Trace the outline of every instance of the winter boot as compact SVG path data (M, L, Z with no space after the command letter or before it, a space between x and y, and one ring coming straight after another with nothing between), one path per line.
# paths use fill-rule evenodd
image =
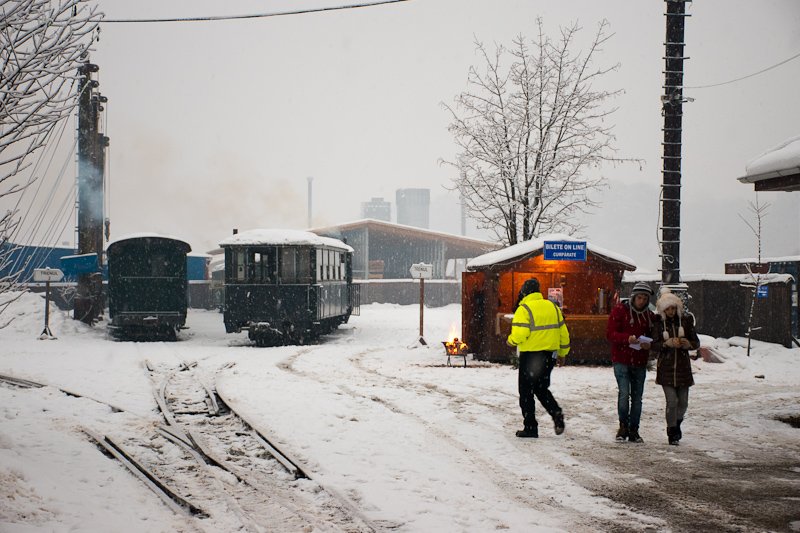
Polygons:
M678 421L677 419L677 426L675 427L675 431L676 441L680 441L682 437L681 424L683 420L679 419Z
M673 445L677 446L679 443L679 431L677 427L667 427L667 431L668 441L669 445Z
M565 428L563 412L559 410L558 412L553 415L555 435L560 435L564 432Z
M629 442L638 443L642 443L644 442L642 438L639 434L638 431L638 427L630 427L628 436Z
M516 436L520 438L538 438L538 427L535 426L531 427L526 427L522 430L516 431Z
M629 435L629 432L627 424L620 422L619 428L616 435L616 441L626 441Z

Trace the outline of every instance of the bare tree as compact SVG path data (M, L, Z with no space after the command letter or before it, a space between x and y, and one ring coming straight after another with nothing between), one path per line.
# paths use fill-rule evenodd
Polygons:
M578 233L583 227L574 216L597 206L591 195L606 184L598 168L605 162L635 161L615 158L610 116L616 109L605 104L621 91L594 90L591 84L618 67L594 68L591 64L609 37L607 20L602 21L587 52L572 54L579 28L577 23L562 29L557 42L544 34L542 19L537 19L538 37L530 42L521 35L515 38L511 46L495 45L493 53L476 40L477 53L482 58L482 67L471 66L468 76L468 90L455 97L454 106L443 104L453 117L449 129L460 149L456 162L442 161L458 168L458 177L452 181L463 197L469 215L482 228L494 231L498 239L511 245L546 232ZM500 63L507 58L511 63L507 69Z
M740 214L738 215L751 231L754 235L756 239L757 249L757 263L761 265L762 241L762 233L763 221L771 204L768 203L760 204L757 192L755 202L749 202L748 207L753 215L754 221L752 223Z
M97 32L101 14L83 0L0 0L0 136L0 199L10 207L0 211L0 272L6 273L0 277L0 316L15 298L19 274L9 262L13 251L10 243L20 227L19 202L22 194L37 178L33 167L35 156L51 139L52 133L60 122L67 119L77 104L77 70Z
M753 224L740 214L738 215L750 229L756 238L757 248L757 272L754 273L749 262L745 265L750 277L747 281L743 282L742 285L751 289L751 299L748 317L747 330L748 343L747 344L747 356L750 357L752 332L758 329L753 327L753 321L755 308L755 304L760 287L766 284L767 277L762 271L762 236L763 220L767 214L767 210L772 205L768 203L760 204L757 192L756 195L756 201L749 203L749 209L752 213L754 218Z

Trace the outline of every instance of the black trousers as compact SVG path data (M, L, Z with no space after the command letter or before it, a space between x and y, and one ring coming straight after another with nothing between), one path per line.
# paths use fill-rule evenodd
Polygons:
M538 398L545 410L552 416L556 415L561 409L549 389L550 383L550 376L556 362L551 351L538 351L534 352L520 352L519 361L519 401L524 421L525 428L534 428L538 426L535 416L535 398Z

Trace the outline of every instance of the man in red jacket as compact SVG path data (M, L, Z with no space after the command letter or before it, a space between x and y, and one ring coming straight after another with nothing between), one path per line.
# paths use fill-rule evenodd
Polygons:
M637 443L643 443L638 431L642 408L642 399L646 375L650 346L647 336L655 319L655 315L648 307L654 292L646 282L637 282L632 289L629 301L619 303L612 309L607 326L607 338L611 345L612 362L615 376L618 386L618 406L619 428L615 438L620 441L628 440Z

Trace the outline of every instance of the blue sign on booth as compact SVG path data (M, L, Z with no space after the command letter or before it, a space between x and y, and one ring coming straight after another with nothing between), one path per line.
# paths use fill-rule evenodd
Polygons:
M768 285L762 285L757 287L757 297L760 298L768 298Z
M582 261L586 261L587 255L587 248L586 241L544 241L544 260L559 260Z

